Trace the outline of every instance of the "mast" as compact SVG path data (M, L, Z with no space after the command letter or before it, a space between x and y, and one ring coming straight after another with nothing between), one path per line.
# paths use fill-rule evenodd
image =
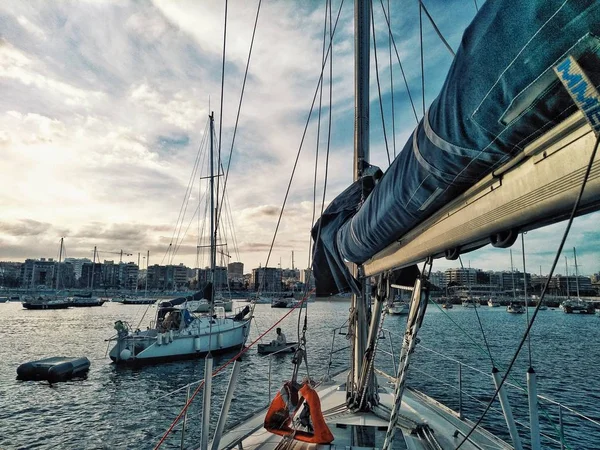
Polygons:
M215 282L216 260L216 246L217 230L215 226L215 213L218 206L218 201L215 197L214 168L214 144L213 140L214 126L214 114L212 111L210 117L210 201L211 205L210 212L211 210L210 221L211 230L210 251L210 261L212 288L210 302L210 311L211 317L214 313L214 292L216 284Z
M569 280L568 265L567 258L565 255L565 259L566 277L566 285L567 295L567 299L570 299L570 291Z
M210 212L210 222L211 230L210 250L211 278L212 286L209 299L210 315L209 339L208 352L205 359L204 380L203 414L202 419L201 450L207 450L208 446L210 414L211 407L213 359L211 351L212 342L212 331L214 311L215 276L216 258L216 243L217 231L215 225L216 209L214 177L214 114L212 111L209 117L210 123L210 201L211 205Z
M91 278L91 285L90 287L93 294L94 286L94 282L95 268L95 264L97 247L95 245L93 252L93 260Z
M145 294L144 294L147 300L148 292L148 286L149 268L149 250L147 250L146 267L146 271L145 290Z
M578 267L577 263L576 250L574 246L573 248L574 257L575 269L575 273L576 287L577 297L578 301L580 299L580 295L578 279Z
M56 287L55 290L58 291L59 289L60 271L60 267L62 259L63 243L64 239L65 238L61 237L60 244L59 255L59 259L57 269L56 283Z
M513 265L512 250L511 248L509 252L510 252L511 270L512 287L513 295L513 300L516 301L516 293L515 282Z
M366 0L355 0L355 15L354 19L355 37L355 115L354 138L354 171L353 180L357 181L362 178L369 159L369 86L370 52L370 2ZM365 279L362 285L362 294L359 298L355 293L352 297L352 305L355 312L353 323L354 335L353 340L352 383L348 383L347 389L349 401L353 401L353 394L359 386L362 371L363 359L366 349L368 334L367 307L368 309L367 297L368 287ZM368 392L372 391L372 383L373 377L368 377L369 386L365 386ZM353 266L353 276L358 277L358 266Z

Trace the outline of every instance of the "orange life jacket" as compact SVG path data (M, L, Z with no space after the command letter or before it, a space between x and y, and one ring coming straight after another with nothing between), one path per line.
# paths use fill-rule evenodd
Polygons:
M304 383L299 390L288 381L277 394L273 400L265 417L264 426L267 431L282 436L287 436L297 440L309 443L322 444L329 444L335 439L326 423L321 410L320 400L317 393L308 383ZM295 430L291 428L291 423L294 416L300 409L305 401L309 411L309 416L313 429L312 431Z

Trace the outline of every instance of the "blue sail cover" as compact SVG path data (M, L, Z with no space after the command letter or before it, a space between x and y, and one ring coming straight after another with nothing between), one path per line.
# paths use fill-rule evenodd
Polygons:
M568 55L572 55L587 73L595 86L600 85L600 2L589 0L498 0L486 2L464 34L461 43L442 89L402 150L357 212L337 211L338 205L353 201L347 197L354 192L347 190L335 199L323 215L320 239L316 242L313 266L318 296L357 289L358 283L350 276L345 260L360 264L402 236L492 171L512 158L543 133L576 111L576 107L552 69Z

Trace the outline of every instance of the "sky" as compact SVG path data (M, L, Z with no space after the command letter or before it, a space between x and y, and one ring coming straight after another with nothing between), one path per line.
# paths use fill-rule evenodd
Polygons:
M118 259L122 249L126 260L136 261L138 252L150 251L150 263L205 265L206 257L197 258L197 246L207 241L199 217L204 217L203 188L198 184L206 169L196 171L190 196L185 195L199 147L205 156L207 115L214 110L217 138L220 134L224 166L228 161L258 1L229 1L223 108L220 116L224 1L138 1L105 0L24 2L8 0L0 3L0 210L0 260L22 261L27 258L57 257L60 237L64 237L66 257L92 257L92 248L97 247L100 259ZM324 2L263 1L261 7L232 156L227 190L229 215L223 221L230 259L243 261L247 270L265 264L322 66ZM313 178L317 141L319 145L317 199L322 196L329 113L332 119L326 204L350 183L352 174L353 80L352 1L344 1L333 43L332 103L329 107L329 71L325 71L320 134L317 140L317 111L307 131L269 264L290 267L293 250L296 267L307 267L313 208ZM387 36L380 6L374 2L379 67L389 146L401 149L416 124L397 64L393 63L395 114L395 133L392 137L390 69ZM421 98L417 2L392 2L392 27L419 115ZM476 13L474 3L461 0L432 0L424 2L451 46L457 49L463 31ZM427 105L436 97L452 59L428 23L424 26L425 101ZM570 263L573 246L577 246L581 273L599 272L597 214L576 219L567 246ZM565 224L559 224L526 234L529 271L547 273ZM373 63L371 83L371 161L384 169L388 166ZM464 265L497 270L510 268L509 251L486 248L463 256ZM456 266L456 262L436 261L433 270ZM189 197L183 220L179 221L183 199ZM333 23L341 2L333 1ZM520 261L520 248L514 247L513 258Z

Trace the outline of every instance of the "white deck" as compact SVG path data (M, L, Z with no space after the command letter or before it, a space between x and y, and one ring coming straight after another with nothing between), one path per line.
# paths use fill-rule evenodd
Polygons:
M273 450L285 442L287 448L328 449L347 448L378 448L382 446L388 424L389 412L393 403L393 389L388 387L384 380L380 380L380 405L369 413L353 413L346 409L345 404L346 392L343 384L347 374L342 374L327 385L321 385L318 390L325 419L336 440L330 445L322 445L308 444L296 441L290 442L265 430L263 424L266 409L262 410L250 419L240 424L224 434L219 446L220 449L238 448L257 450ZM473 422L459 419L457 414L430 398L416 391L406 390L403 397L400 424L393 447L395 449L434 449L427 441L412 433L418 426L427 425L432 431L436 441L442 449L455 449L472 427ZM479 427L461 449L512 449L513 447Z

